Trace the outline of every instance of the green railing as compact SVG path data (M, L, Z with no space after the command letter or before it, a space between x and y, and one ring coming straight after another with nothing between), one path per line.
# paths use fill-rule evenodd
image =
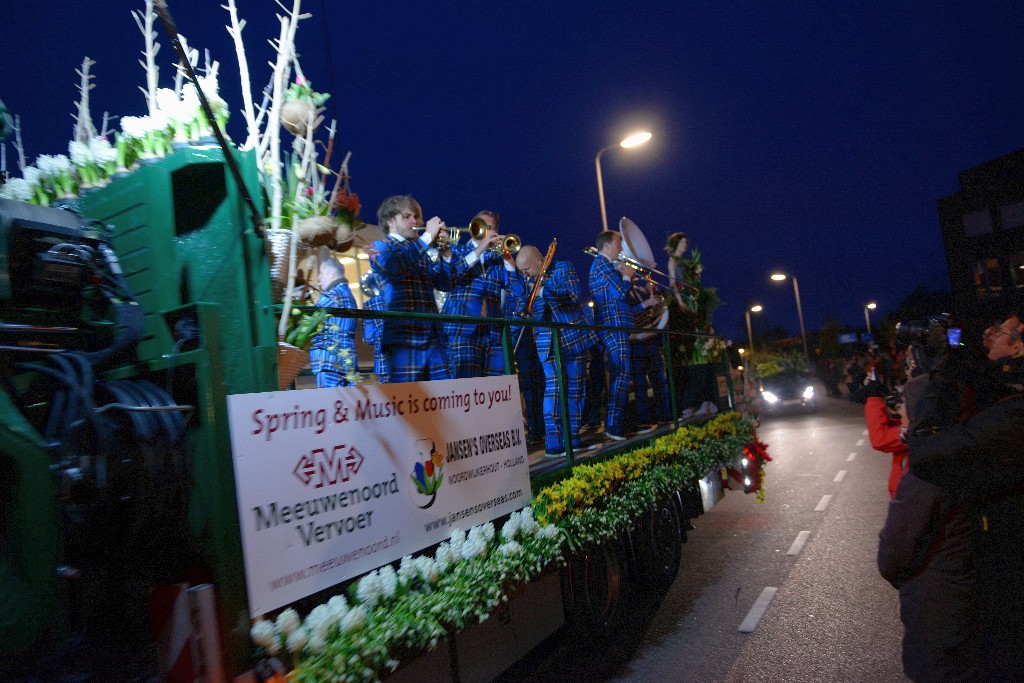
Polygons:
M678 428L680 423L679 412L677 405L672 345L673 340L688 338L710 339L718 336L697 333L634 327L629 328L593 325L577 325L525 319L496 318L443 314L383 311L343 308L327 308L328 314L338 317L380 319L425 320L437 322L455 322L502 327L502 348L506 374L515 374L515 361L514 350L516 342L512 334L512 328L529 327L547 327L552 329L553 350L563 435L569 435L564 441L566 450L565 463L559 467L572 467L576 461L572 445L574 435L570 435L567 397L567 384L561 346L561 330L569 328L587 329L599 332L654 333L661 337L662 356L664 360L669 404L674 426ZM726 365L724 375L726 381L728 409L734 408L733 387L727 362L723 361L713 365ZM628 442L620 446L603 449L602 456L613 454L632 447ZM320 307L308 305L291 307L306 312L317 311Z

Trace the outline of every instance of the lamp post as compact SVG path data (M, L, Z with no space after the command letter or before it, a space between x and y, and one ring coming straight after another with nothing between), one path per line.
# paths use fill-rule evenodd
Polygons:
M603 230L608 230L602 174L600 159L603 153L617 147L621 147L627 149L641 145L645 143L651 139L652 135L649 131L640 131L627 137L620 142L606 146L599 150L595 156L595 163L602 220Z
M876 303L872 302L865 305L864 310L867 332L870 336L871 332L871 326L869 314L869 310L874 310L876 307Z
M801 337L803 346L809 367L811 367L811 359L808 350L807 342L802 311L798 282L796 277L792 276L793 285L800 327ZM780 282L787 279L787 275L783 273L775 273L771 275L771 280Z
M748 333L748 338L751 354L755 352L752 336L752 331L750 315L751 312L757 313L763 310L762 305L754 305L745 312L747 329Z

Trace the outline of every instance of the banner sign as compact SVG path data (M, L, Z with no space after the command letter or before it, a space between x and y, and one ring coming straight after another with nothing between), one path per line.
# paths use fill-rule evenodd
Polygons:
M852 344L858 342L858 335L854 332L849 333L842 333L838 335L838 344Z
M254 618L446 539L455 527L465 530L528 505L531 495L519 389L516 376L480 378L236 395L228 396L231 439L250 613Z

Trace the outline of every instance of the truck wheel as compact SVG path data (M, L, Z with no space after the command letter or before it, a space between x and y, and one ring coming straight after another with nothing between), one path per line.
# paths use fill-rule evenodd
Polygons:
M685 534L676 503L671 496L663 498L641 518L637 536L638 553L642 577L641 582L646 597L659 601L663 595L671 586L678 572L681 561L681 540Z

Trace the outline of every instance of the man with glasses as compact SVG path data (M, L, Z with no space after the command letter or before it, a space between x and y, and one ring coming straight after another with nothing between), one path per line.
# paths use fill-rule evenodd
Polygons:
M986 335L987 358L993 364L984 372L974 371L954 357L935 363L929 387L917 405L917 415L908 436L912 473L969 502L968 513L971 522L981 644L982 679L989 681L1021 680L1024 669L1024 652L1019 645L1024 639L1024 484L1024 325L1017 311ZM964 389L990 398L972 417L957 414Z

